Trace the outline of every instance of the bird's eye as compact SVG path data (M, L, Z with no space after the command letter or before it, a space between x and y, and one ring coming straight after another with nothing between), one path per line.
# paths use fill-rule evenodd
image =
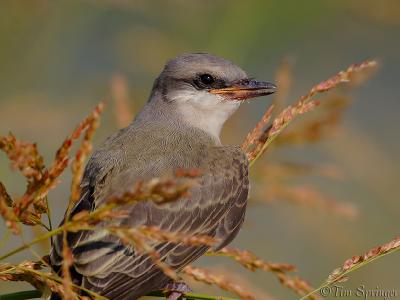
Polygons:
M200 74L200 79L203 84L208 85L209 85L215 82L215 79L209 74L202 74L201 76Z

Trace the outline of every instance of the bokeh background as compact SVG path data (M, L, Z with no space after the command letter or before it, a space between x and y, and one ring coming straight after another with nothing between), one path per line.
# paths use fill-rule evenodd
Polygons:
M346 259L392 239L399 234L400 222L399 180L400 126L399 72L400 66L400 3L396 0L376 1L372 0L242 1L131 1L116 0L12 1L3 0L0 4L0 134L4 135L11 131L21 140L36 141L47 162L51 161L57 148L72 129L102 99L112 99L119 82L127 89L130 108L135 112L145 103L153 82L167 60L183 52L209 52L229 59L241 66L252 76L272 82L283 58L290 58L293 72L293 82L288 99L292 102L315 84L349 65L370 58L379 58L380 68L370 80L349 93L354 100L344 116L343 122L333 135L318 144L284 147L266 159L310 164L317 163L333 165L341 171L341 180L324 179L306 176L300 180L319 188L334 198L353 203L359 212L357 217L349 219L324 208L294 204L283 199L265 204L257 202L249 206L246 223L234 244L241 248L247 248L268 261L293 263L299 268L299 274L316 286ZM369 288L397 289L400 294L399 255L394 254L355 272L349 282L340 284L350 289L363 285ZM227 271L257 290L276 299L296 299L296 295L281 286L271 274L260 272L250 273L227 259L206 257L198 263ZM227 143L241 143L249 129L254 125L270 102L270 98L262 98L244 105L224 129L223 140ZM61 220L67 201L70 177L68 173L61 178L60 186L49 195L55 224ZM0 179L14 196L22 194L25 184L21 175L11 172L5 155L0 154ZM107 108L95 140L96 146L118 127L111 100ZM1 254L19 244L19 240L7 235L3 222L0 226ZM7 292L29 288L26 284L0 283L0 292ZM223 295L218 290L196 285L195 290ZM32 256L28 251L9 260L15 261ZM37 233L28 230L25 234L26 239ZM257 177L258 186L269 183ZM45 244L37 248L38 253L44 253Z

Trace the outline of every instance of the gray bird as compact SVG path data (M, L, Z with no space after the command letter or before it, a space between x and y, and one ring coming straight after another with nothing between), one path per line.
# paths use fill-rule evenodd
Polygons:
M222 146L219 135L223 124L238 108L242 100L274 93L275 88L273 84L251 80L242 69L225 59L202 53L181 55L169 61L155 82L148 102L130 125L112 135L92 155L86 167L81 185L81 198L72 211L72 215L82 211L94 211L103 204L107 198L132 188L134 182L170 175L177 169L201 169L201 175L196 179L197 184L191 187L186 198L160 205L150 201L144 201L128 207L129 217L110 221L109 225L134 227L139 225L156 226L163 230L194 235L207 235L217 238L220 242L214 249L223 248L234 239L243 223L248 195L248 160L239 146ZM99 229L98 231L85 231L68 234L68 240L73 252L74 262L71 270L74 283L110 299L136 299L153 291L166 289L172 292L169 299L176 299L188 289L185 285L172 282L145 253L135 253L134 248L123 244L118 238ZM153 245L167 264L178 271L205 253L210 248L206 246L191 246L178 243L162 242ZM59 273L62 260L62 236L56 236L50 256L53 269ZM51 299L57 299L58 295L53 294Z

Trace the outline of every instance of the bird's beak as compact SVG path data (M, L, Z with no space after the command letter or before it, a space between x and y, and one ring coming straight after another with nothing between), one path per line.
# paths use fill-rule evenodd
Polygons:
M241 80L232 84L231 86L223 88L209 90L210 93L215 94L222 95L228 99L237 100L244 100L256 97L267 95L274 93L276 89L275 85L271 83L252 80L244 79L246 80Z

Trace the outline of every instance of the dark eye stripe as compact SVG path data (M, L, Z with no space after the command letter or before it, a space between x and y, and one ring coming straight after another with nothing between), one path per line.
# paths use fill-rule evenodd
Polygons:
M208 89L215 89L224 88L228 86L224 80L222 79L215 79L213 83L209 85L202 83L198 75L197 77L191 80L191 79L178 78L174 78L174 80L176 83L180 82L184 82L191 85L197 89L199 90Z
M214 77L212 75L208 74L203 74L199 76L200 79L202 83L206 85L210 85L214 83L215 81Z
M215 78L208 74L202 74L193 80L194 84L197 89L214 89L223 88L227 86L224 80L223 79ZM211 76L212 80L209 78L207 77L210 76Z

